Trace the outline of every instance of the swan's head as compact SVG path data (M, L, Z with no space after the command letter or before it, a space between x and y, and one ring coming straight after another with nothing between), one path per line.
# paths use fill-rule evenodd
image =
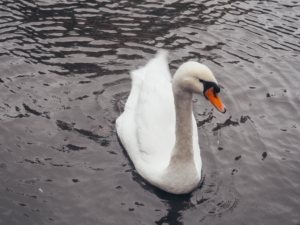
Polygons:
M206 66L197 62L190 61L183 64L179 67L175 74L173 79L173 83L179 88L183 90L204 95L206 99L210 101L214 105L216 109L222 113L226 113L226 109L219 96L220 88L218 84L216 79L210 69Z

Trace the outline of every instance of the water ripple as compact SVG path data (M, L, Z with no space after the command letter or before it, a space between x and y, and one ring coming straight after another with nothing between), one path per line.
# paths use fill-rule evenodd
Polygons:
M15 224L47 224L51 221L60 224L75 222L81 224L140 224L232 224L233 219L235 223L268 224L299 224L299 182L298 169L300 165L299 144L299 111L300 97L299 85L300 18L298 1L203 1L179 0L157 1L121 1L117 2L93 0L79 1L55 0L44 1L0 0L0 89L1 93L0 108L0 169L2 186L1 195L1 222ZM218 115L207 102L195 95L194 111L197 119L203 164L203 179L199 188L189 195L179 196L170 195L149 185L138 175L117 139L114 121L122 112L130 90L130 71L144 65L161 47L170 51L170 68L172 73L185 61L196 60L209 66L216 75L222 89L221 93L229 114Z

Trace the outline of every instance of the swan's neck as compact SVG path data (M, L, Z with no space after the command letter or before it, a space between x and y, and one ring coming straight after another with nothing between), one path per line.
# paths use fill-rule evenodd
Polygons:
M193 136L192 113L192 93L181 89L175 83L173 87L174 98L176 115L176 140L174 148L172 154L170 164L174 163L189 164L193 164L194 155L193 150Z
M163 181L169 185L169 191L173 193L185 193L189 192L195 188L198 184L200 180L200 176L196 168L194 160L193 143L193 135L192 112L192 93L182 90L173 82L173 89L175 106L176 114L176 138L175 145L173 149L168 167L165 171L163 178Z

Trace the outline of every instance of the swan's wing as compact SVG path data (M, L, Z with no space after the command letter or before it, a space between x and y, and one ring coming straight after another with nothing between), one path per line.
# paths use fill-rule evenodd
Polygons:
M159 164L163 163L167 165L169 161L170 155L175 142L175 109L171 81L171 76L168 67L167 56L167 52L159 52L156 57L149 61L146 66L132 72L131 76L132 80L132 87L131 92L125 106L125 112L117 119L117 131L121 141L136 167L140 164Z
M132 72L131 75L132 85L130 94L125 105L124 111L120 117L116 121L116 127L118 135L120 140L134 164L140 160L140 154L138 140L137 138L135 112L136 108L139 97L141 86L143 82L145 76L145 72L142 68Z
M156 56L152 59L143 67L138 69L131 72L131 77L132 85L130 94L126 103L124 111L134 111L137 105L138 100L140 93L142 85L146 79L146 75L152 74L151 73L151 71L156 71L157 76L157 80L158 79L162 81L171 82L172 79L169 71L167 57L167 51L159 51ZM153 77L150 76L150 82Z
M175 111L174 100L172 90L172 86L170 82L164 82L160 80L156 80L156 82L150 82L150 76L156 76L155 71L151 71L153 72L147 76L142 86L135 114L137 127L136 127L139 146L143 163L147 163L161 167L165 167L168 165L173 147L175 143Z

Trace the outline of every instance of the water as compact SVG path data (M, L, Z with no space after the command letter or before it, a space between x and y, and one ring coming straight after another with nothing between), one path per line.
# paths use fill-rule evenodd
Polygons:
M300 64L300 4L296 1L179 1L173 0L159 1L41 0L1 0L0 15L0 174L0 224L22 224L214 224L300 224L300 179L299 175L300 161L299 142ZM200 96L194 96L194 111L197 119L203 165L203 179L199 188L189 195L175 196L159 190L148 184L138 175L117 138L114 121L121 112L130 90L129 72L143 65L161 48L170 50L170 69L173 74L180 64L189 60L200 61L211 68L222 87L221 96L227 107L226 115L216 112L211 105Z

